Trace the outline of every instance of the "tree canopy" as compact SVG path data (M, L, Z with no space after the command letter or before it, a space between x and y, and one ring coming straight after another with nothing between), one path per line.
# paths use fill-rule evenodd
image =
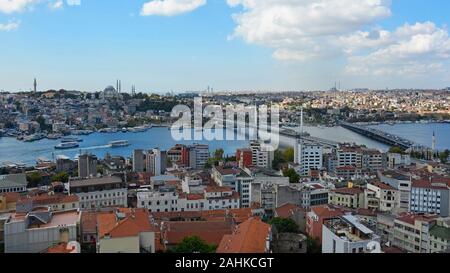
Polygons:
M69 176L67 172L62 172L57 174L53 176L52 175L51 181L54 182L60 182L67 183L69 179Z
M283 170L283 176L285 177L289 177L289 182L292 183L299 183L300 181L300 176L295 170L291 168L292 169L287 169Z
M288 218L282 218L276 217L269 221L269 224L273 225L279 233L297 233L299 230L299 228L297 224L292 219Z
M192 237L187 237L182 240L177 246L172 249L173 252L178 253L214 253L217 247L218 246L207 244L204 240L197 236L190 236Z

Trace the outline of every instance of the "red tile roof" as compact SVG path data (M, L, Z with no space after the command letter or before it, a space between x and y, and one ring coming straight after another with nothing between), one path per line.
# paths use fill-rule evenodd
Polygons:
M232 232L233 225L231 221L194 221L190 222L165 222L163 228L164 232L162 235L165 239L169 245L175 245L181 242L184 238L192 236L197 236L199 237L209 244L213 244L218 245L224 235L233 233Z
M46 253L57 254L63 254L72 253L75 251L75 247L70 247L69 249L67 243L61 243L57 245L52 247L48 248Z
M339 188L332 191L339 194L351 195L360 194L364 192L364 190L360 188Z
M438 216L437 215L433 215L417 214L409 213L405 213L401 215L396 219L396 220L407 223L411 225L414 225L416 220L417 221L431 222L438 218Z
M383 190L394 190L396 189L391 186L380 181L374 180L369 182L371 183L369 184L371 184Z
M261 219L257 217L252 217L243 223L237 226L236 230L230 235L224 236L219 245L217 249L217 253L266 253L266 242L269 235L271 231L271 226L261 221Z
M302 209L298 206L294 204L288 203L285 204L275 209L276 215L277 217L284 218L288 218L293 215L294 212Z
M343 215L344 212L343 211L341 208L329 205L323 205L319 206L316 206L311 208L311 211L315 214L320 218L324 218L324 219L341 215Z
M19 193L13 192L9 192L11 193L3 193L0 195L4 196L7 203L12 203L16 202L20 199L21 195Z

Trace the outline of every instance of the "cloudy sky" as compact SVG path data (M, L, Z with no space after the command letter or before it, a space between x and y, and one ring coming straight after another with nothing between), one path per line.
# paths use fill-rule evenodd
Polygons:
M34 76L38 79L39 89L61 88L83 90L99 90L121 78L124 91L129 91L134 83L139 91L154 92L204 90L208 85L217 90L306 90L328 89L340 80L342 88L441 88L450 86L450 40L448 27L450 4L447 0L186 0L0 0L0 90L30 90Z

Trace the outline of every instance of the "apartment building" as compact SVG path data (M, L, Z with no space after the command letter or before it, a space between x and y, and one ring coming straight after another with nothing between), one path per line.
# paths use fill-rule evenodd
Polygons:
M365 208L366 208L383 212L392 212L396 211L398 204L398 192L396 189L389 185L376 180L373 180L368 183L366 187L365 196Z
M206 187L202 193L195 193L187 194L179 191L174 187L167 187L161 187L157 190L142 189L137 191L137 204L138 208L145 208L152 212L172 212L177 211L181 212L188 211L198 211L230 209L236 209L240 207L239 194L228 187L212 186Z
M359 208L363 208L365 203L364 198L364 189L360 188L338 188L340 189L331 190L328 195L329 199L328 198L328 203L332 205L341 206L355 209Z
M84 180L69 181L69 193L77 195L79 199L81 209L91 209L115 206L120 207L127 207L127 187L120 177L114 176L109 176L107 177L95 178Z
M387 171L378 171L378 177L381 182L389 185L394 188L398 191L398 208L399 212L406 212L410 211L411 191L411 178L396 171L389 170Z
M216 166L212 168L212 173L211 175L215 183L221 186L228 187L239 193L240 197L240 201L241 207L249 207L251 202L250 191L250 185L254 182L254 178L251 174L251 171L247 169L220 166Z
M298 154L298 159L296 159L300 167L300 173L305 176L309 175L311 170L319 170L323 168L323 146L319 144L314 143L305 141L301 141L297 146L298 151L295 153Z
M400 216L394 220L394 238L393 245L411 253L431 253L430 238L430 230L435 224L438 217L435 215L420 214L406 213Z
M52 194L41 194L43 195L29 196L24 196L19 199L16 204L16 211L26 213L34 210L38 208L49 207L53 211L59 211L79 209L80 207L79 201L79 197L76 195Z
M27 183L26 174L22 173L20 174L0 175L0 194L3 193L22 192L26 192L27 188Z
M450 249L450 218L448 217L446 218L439 218L436 220L436 224L430 229L430 249L431 253L433 253L442 252L447 250Z
M344 215L339 217L325 220L323 224L322 247L322 253L370 253L378 251L381 252L380 237L377 235L356 217L352 215Z
M411 206L410 211L417 213L423 213L436 214L441 216L446 217L450 216L450 183L447 181L434 180L433 177L429 177L429 179L413 179L411 189Z
M250 144L250 148L252 152L252 160L253 166L263 168L271 168L274 157L274 153L273 149L269 146L264 145L259 142L251 142Z
M81 213L77 210L53 212L49 209L45 210L39 210L26 213L15 213L10 215L9 219L5 222L4 231L5 253L38 253L46 251L49 248L60 243L73 241L77 241L77 231L80 220Z

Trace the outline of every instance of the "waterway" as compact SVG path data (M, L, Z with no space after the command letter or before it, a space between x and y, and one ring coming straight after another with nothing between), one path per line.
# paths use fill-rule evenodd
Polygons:
M219 140L209 141L205 140L199 141L177 141L172 138L171 131L167 128L153 128L145 132L135 133L96 133L86 136L80 136L83 140L78 148L67 150L55 150L54 146L58 144L59 140L52 140L44 139L39 141L28 143L11 138L6 137L0 138L0 165L6 162L22 163L29 165L34 165L38 157L44 157L48 159L52 159L58 155L64 155L73 158L81 152L90 152L102 158L108 153L112 155L118 155L126 157L130 157L134 149L151 149L157 147L161 149L166 150L178 143L183 144L188 144L197 143L208 144L211 152L223 147L226 155L234 155L236 148L248 147L248 141L237 140L231 141ZM450 124L432 123L428 124L400 124L392 125L382 124L374 127L411 140L423 145L431 146L431 142L433 131L435 132L437 141L437 147L439 150L450 149ZM341 127L309 127L307 126L303 129L313 136L339 142L354 143L366 145L367 147L380 149L385 151L390 148L386 145L378 142L348 130ZM131 146L116 148L109 148L108 143L117 140L128 140Z

